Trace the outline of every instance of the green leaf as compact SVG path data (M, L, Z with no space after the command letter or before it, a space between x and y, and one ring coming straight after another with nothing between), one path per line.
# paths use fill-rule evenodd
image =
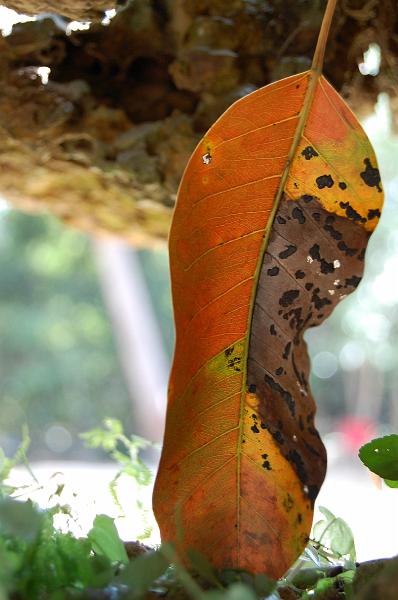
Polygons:
M359 457L364 464L373 472L383 478L396 481L398 478L398 435L394 434L384 437L375 439L360 448L359 453Z
M126 585L132 588L132 598L139 597L147 592L153 582L164 574L169 565L169 562L160 551L154 551L138 557L131 561L118 577L116 581Z
M277 582L271 579L265 574L258 574L254 576L254 587L257 594L262 597L265 597L271 594L276 588Z
M22 431L22 439L21 443L13 457L7 458L3 450L0 448L0 494L4 496L8 492L13 491L5 486L3 482L8 478L13 468L19 464L25 464L27 467L33 478L34 477L30 470L27 460L26 454L30 444L30 438L27 426L23 424Z
M398 480L396 480L384 479L385 484L389 487L392 488L398 488Z
M220 582L217 577L214 569L207 559L199 552L191 547L188 551L188 557L194 570L206 581L212 584L217 587L221 587Z
M33 504L30 500L24 502L20 502L10 498L0 499L0 530L2 533L22 538L27 541L33 541L39 532L43 522L43 515Z
M242 583L238 582L231 585L227 590L223 591L213 590L202 594L203 600L257 600L257 597L252 589L246 585Z
M88 534L88 538L92 545L93 550L98 554L107 557L111 562L128 563L128 557L123 543L119 536L113 519L106 515L98 515L94 521L93 527Z
M326 517L318 522L314 525L313 535L315 540L328 548L339 557L346 556L354 563L356 559L356 555L354 539L351 529L343 519L337 517L330 511L324 507L319 507L320 512Z

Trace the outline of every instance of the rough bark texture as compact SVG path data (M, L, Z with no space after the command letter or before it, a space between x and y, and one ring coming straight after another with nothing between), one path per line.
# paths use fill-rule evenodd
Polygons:
M115 0L7 0L3 0L2 4L9 8L24 14L33 15L45 12L50 12L59 14L72 19L78 19L85 20L98 19L103 16L104 11L115 7Z
M0 193L18 207L32 211L47 210L83 230L112 233L134 242L165 238L178 184L186 162L198 139L231 102L252 90L274 80L308 68L317 36L325 2L285 0L136 0L122 7L110 24L93 23L89 30L67 34L68 19L44 17L36 21L15 26L11 35L0 39ZM381 90L389 93L396 103L398 82L396 74L398 10L395 0L341 0L334 21L326 57L325 74L360 115L369 110ZM69 18L95 18L106 7L111 9L115 2L99 0L10 0L6 5L28 12L54 9ZM382 51L382 63L379 77L362 76L356 68L370 42L378 43ZM37 67L50 67L49 84L43 86Z

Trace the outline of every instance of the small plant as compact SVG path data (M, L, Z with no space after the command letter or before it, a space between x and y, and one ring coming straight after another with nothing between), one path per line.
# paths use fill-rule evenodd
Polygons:
M119 466L119 470L109 484L109 490L112 496L113 500L119 511L119 516L124 518L125 514L118 493L118 482L123 475L133 478L137 488L136 501L136 506L141 515L141 519L144 526L138 539L143 541L150 537L152 532L151 517L141 497L142 493L147 486L151 484L153 478L150 470L140 458L140 451L152 445L149 441L134 435L129 438L124 432L122 424L116 419L106 418L103 422L103 427L93 429L80 435L87 447L101 449L107 453Z
M134 542L125 543L120 539L113 520L107 515L97 515L86 537L77 537L70 532L57 529L54 518L59 514L67 512L69 508L58 504L51 509L41 510L30 500L19 501L15 498L29 495L29 487L18 488L8 485L6 480L15 466L25 464L32 475L35 486L39 485L28 465L26 454L29 444L29 435L25 427L21 446L11 459L1 453L0 488L0 600L130 600L166 598L166 600L291 600L332 600L385 598L378 594L371 596L361 595L372 586L390 586L396 570L396 558L357 566L354 541L351 530L345 522L323 507L319 508L323 517L313 526L313 534L303 554L284 577L275 582L263 574L252 575L246 571L235 569L217 570L199 553L192 549L188 552L190 565L182 565L172 544L162 544L159 548L151 549ZM140 485L145 486L151 479L149 471L139 458L138 451L145 443L126 437L120 423L107 418L103 428L96 429L82 436L92 447L104 448L122 465L116 479L124 473L138 479ZM360 456L386 455L388 464L392 453L396 464L396 435L366 444ZM395 472L388 470L390 477Z

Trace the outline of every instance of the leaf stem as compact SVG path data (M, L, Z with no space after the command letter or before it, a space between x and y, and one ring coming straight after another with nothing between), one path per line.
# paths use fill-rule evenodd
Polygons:
M312 64L311 70L321 74L323 65L324 60L325 50L328 38L330 28L337 2L337 0L328 0L321 27L319 34L315 51L313 59Z

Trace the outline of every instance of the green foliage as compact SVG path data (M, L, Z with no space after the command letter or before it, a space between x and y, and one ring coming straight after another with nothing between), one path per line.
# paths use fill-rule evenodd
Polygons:
M326 517L320 520L314 525L313 532L313 541L316 548L323 548L322 553L328 560L336 560L346 559L350 565L355 565L356 557L355 545L352 531L344 520L334 515L326 507L319 507L320 512Z
M22 503L18 502L10 497L6 497L0 500L0 531L2 535L18 537L28 542L34 540L43 526L43 522L44 518L43 514L38 511L30 500Z
M138 557L129 563L123 571L119 574L118 581L122 584L128 586L131 591L131 598L140 598L150 589L154 581L162 577L169 567L169 562L165 557L160 548L159 550L148 553Z
M53 519L58 509L41 511L30 502L19 502L7 497L0 504L0 587L7 589L9 593L34 600L49 597L53 592L69 588L81 590L89 586L104 585L115 575L110 561L94 552L90 539L76 539L71 533L63 533L54 528Z
M132 477L141 485L147 485L151 482L152 476L150 471L142 461L139 456L139 451L152 443L138 436L132 436L129 438L124 434L123 427L120 421L108 418L103 421L104 427L94 429L81 435L87 446L93 448L100 448L107 452L121 467L118 477L123 473Z
M106 515L97 515L92 528L88 534L88 539L91 543L93 551L99 555L106 557L111 563L117 563L128 564L128 557L123 543L120 539L113 519Z
M27 426L25 423L22 427L22 440L20 445L12 458L8 458L2 448L0 448L0 499L15 491L15 489L4 483L8 478L13 468L19 464L23 464L30 470L26 454L30 444L30 438Z
M398 435L395 434L375 439L361 447L359 451L359 457L364 464L373 472L383 478L389 487L398 487Z
M13 211L1 212L0 227L0 269L1 273L0 360L2 371L0 406L0 438L4 438L8 449L13 449L23 423L28 422L33 441L32 453L45 457L48 453L44 432L54 424L62 424L74 439L75 432L92 427L106 415L112 404L112 415L128 423L131 415L131 404L118 361L111 328L104 308L96 270L87 237L62 225L54 218L42 216L29 216Z
M153 600L165 597L169 600L277 600L294 597L299 600L348 600L356 598L356 591L379 589L397 590L394 577L396 570L396 559L388 559L374 569L365 564L356 569L354 540L348 525L325 508L320 508L323 517L314 527L313 537L303 555L284 578L277 582L271 581L265 574L253 575L245 571L228 569L221 571L214 569L204 556L193 550L189 551L190 569L179 562L172 544L163 544L155 551L136 544L136 558L130 559L111 517L98 514L86 538L77 538L69 532L63 532L54 527L54 518L69 509L59 505L47 510L40 510L29 500L21 502L9 496L4 481L16 464L25 463L30 436L25 428L22 445L11 459L2 455L0 474L0 600ZM108 418L102 427L83 435L89 446L105 449L120 463L121 471L135 477L141 486L150 482L150 474L139 458L138 452L143 445L142 441L127 437L120 422ZM8 488L15 494L26 494L25 489ZM374 594L363 596L363 600L380 597Z
M152 480L152 475L150 470L140 458L139 454L140 450L149 446L152 443L138 436L127 437L124 432L121 422L116 419L112 419L108 418L103 421L104 428L97 428L84 433L80 436L88 447L101 449L108 453L110 457L120 465L120 469L109 484L109 489L114 501L123 517L123 509L118 497L117 488L118 481L123 474L132 477L139 488L150 484ZM142 540L149 536L151 532L151 527L147 526L144 533L138 538ZM139 500L137 500L137 505L145 520L145 512Z

